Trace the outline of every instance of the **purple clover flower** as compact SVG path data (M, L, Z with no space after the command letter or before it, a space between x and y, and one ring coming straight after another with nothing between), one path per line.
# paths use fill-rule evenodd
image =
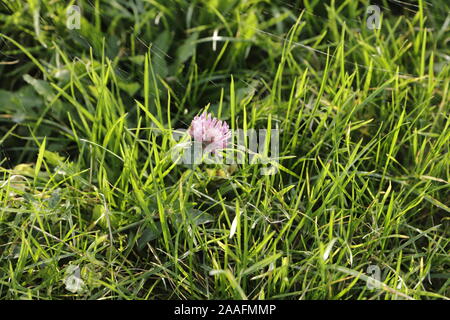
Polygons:
M195 116L191 123L191 125L188 132L193 139L198 142L201 142L206 152L212 152L217 153L218 150L226 148L228 145L229 139L231 136L231 132L228 125L225 121L219 120L211 115L205 112L200 116Z

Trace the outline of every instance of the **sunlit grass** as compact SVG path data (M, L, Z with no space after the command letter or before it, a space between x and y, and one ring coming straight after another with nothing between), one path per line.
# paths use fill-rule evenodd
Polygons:
M229 1L139 0L81 1L81 30L66 29L66 2L10 0L1 4L0 122L0 297L7 299L441 299L449 297L450 136L449 61L449 4L445 1L420 2L397 11L396 1L380 1L383 28L371 30L366 27L368 1ZM260 175L263 164L245 162L238 165L177 165L173 163L174 130L187 129L192 118L206 108L235 129L280 129L279 170L275 175ZM65 283L75 265L85 286L78 292L67 291ZM367 287L367 268L372 265L381 270L380 289Z

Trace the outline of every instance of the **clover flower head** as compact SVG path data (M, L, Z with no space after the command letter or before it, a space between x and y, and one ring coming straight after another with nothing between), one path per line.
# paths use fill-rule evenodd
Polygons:
M205 151L217 153L218 150L226 148L228 144L229 140L231 136L231 132L227 123L214 117L210 114L204 113L199 116L194 117L189 128L188 132L192 138L196 141L201 142L205 148Z

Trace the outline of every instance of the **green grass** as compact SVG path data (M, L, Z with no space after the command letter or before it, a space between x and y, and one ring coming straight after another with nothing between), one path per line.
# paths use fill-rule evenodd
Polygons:
M80 31L66 28L66 5L76 1L34 0L11 0L0 3L0 189L0 298L5 299L441 299L450 299L449 217L450 209L450 52L449 1L418 1L408 6L392 0L379 2L382 13L381 30L366 28L368 1L358 1L108 0L77 1L83 10ZM280 171L274 175L259 175L262 164L176 166L171 158L174 130L188 127L192 118L206 108L235 128L280 129ZM67 291L64 281L76 265L85 284L82 292ZM367 288L367 270L371 264L380 267L382 284L378 290Z

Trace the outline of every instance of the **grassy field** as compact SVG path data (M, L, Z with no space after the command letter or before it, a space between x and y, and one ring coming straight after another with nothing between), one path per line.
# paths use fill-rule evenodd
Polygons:
M425 1L304 0L80 0L4 0L0 4L0 299L450 299L450 4L447 0ZM236 129L270 129L279 131L279 155L268 163L246 161L239 164L183 164L172 161L173 150L179 145L173 133L188 128L193 118L206 110ZM279 168L273 175L260 174L271 164ZM373 4L380 6L380 21L375 20L376 11L366 11ZM367 22L379 22L380 29ZM268 151L259 158L268 160Z

